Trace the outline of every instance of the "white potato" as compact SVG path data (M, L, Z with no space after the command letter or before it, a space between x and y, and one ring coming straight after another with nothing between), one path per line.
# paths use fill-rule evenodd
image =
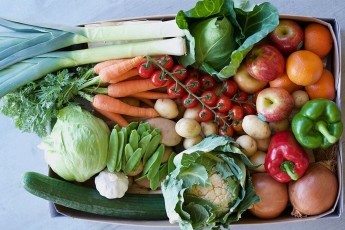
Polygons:
M151 127L156 128L158 128L161 132L161 143L167 146L174 146L180 143L182 139L182 137L176 133L175 129L176 123L176 122L166 118L156 117L158 118L151 118L147 120Z
M193 119L197 121L199 121L199 117L198 114L201 108L201 105L198 105L198 106L191 108L186 109L184 112L183 118L189 118Z
M269 138L261 139L256 139L257 147L258 150L263 151L267 151L268 149L268 148L270 141L271 137L267 137Z
M290 124L288 119L284 119L279 121L273 122L269 122L269 126L273 134L274 133L281 131L288 130Z
M175 130L178 135L185 138L192 138L197 136L200 135L201 131L201 125L196 120L189 118L182 118L176 123L175 128Z
M309 102L309 96L307 92L303 90L297 90L292 93L292 96L294 100L295 108L301 108L308 100Z
M200 135L197 136L192 138L185 138L183 141L183 146L186 150L187 149L197 144L202 141L203 137Z
M245 155L249 157L256 153L257 151L257 144L255 140L255 139L250 136L245 134L246 135L242 135L237 138L236 141L244 150Z
M176 118L179 114L179 110L177 105L175 101L171 99L159 99L155 101L154 108L158 113L161 117L171 119Z
M266 153L262 151L258 151L248 159L250 160L252 164L257 165L261 165L258 167L253 169L253 171L258 172L264 172L266 171L264 165L265 160L266 156Z
M204 136L208 136L212 134L217 134L218 132L218 127L216 123L212 121L208 121L206 122L202 122L200 123L202 132Z
M267 122L261 120L258 116L254 115L246 115L243 119L242 121L242 125L244 132L255 139L263 139L267 138L271 135L271 131L269 126Z

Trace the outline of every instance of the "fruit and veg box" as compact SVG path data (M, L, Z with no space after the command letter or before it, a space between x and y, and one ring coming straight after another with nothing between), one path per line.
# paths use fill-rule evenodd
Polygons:
M193 9L170 15L99 22L83 26L50 28L25 24L3 19L0 25L13 30L2 45L9 49L0 53L4 58L0 63L0 98L4 100L0 111L16 120L15 125L23 131L35 132L43 138L38 147L42 149L49 168L49 176L29 171L23 175L23 186L29 192L51 202L52 212L72 217L118 224L131 224L169 227L177 223L181 229L227 228L231 225L265 224L341 216L343 207L342 124L339 29L335 19L320 19L300 16L280 15L271 3L240 5L230 0L205 0L198 2ZM24 43L18 36L25 36L29 41Z
M344 137L341 137L331 157L336 161L335 167L339 185L336 201L332 207L326 212L313 216L307 216L300 218L292 217L291 212L292 208L289 205L284 212L276 218L270 219L261 219L252 215L247 212L243 214L241 219L233 224L238 225L256 225L278 223L303 221L321 218L334 218L339 217L343 212L343 170L342 161ZM334 45L331 53L324 62L327 67L333 74L335 79L336 95L336 104L342 111L344 110L341 106L341 72L340 65L341 61L340 46L340 31L336 19L328 18L316 18L292 15L280 15L280 19L293 19L303 25L307 23L314 22L326 25L332 33ZM50 203L50 212L53 217L61 215L82 219L116 224L125 225L147 226L164 227L176 227L176 225L172 225L166 220L137 220L125 219L103 216L75 210L54 203ZM100 24L116 24L136 20L160 20L173 19L176 15L166 15L164 16L154 16L146 18L132 18L125 20L114 20L103 22L97 22L94 24L85 26L94 26ZM57 177L55 173L49 168L49 175L53 177ZM326 154L325 158L329 158L328 153L321 153ZM89 44L92 46L95 44Z

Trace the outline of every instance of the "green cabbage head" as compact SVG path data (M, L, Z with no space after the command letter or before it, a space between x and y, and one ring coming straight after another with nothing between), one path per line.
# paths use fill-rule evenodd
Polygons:
M44 138L42 142L38 147L45 151L45 160L54 172L66 180L71 181L83 182L87 180L104 169L106 165L108 144L110 131L105 122L78 106L74 105L69 105L59 111L56 122L50 134Z

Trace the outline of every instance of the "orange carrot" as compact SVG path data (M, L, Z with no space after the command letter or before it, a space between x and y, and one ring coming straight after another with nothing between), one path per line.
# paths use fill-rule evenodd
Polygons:
M93 69L96 74L99 74L100 70L112 65L123 61L127 59L110 59L112 60L107 60L96 64Z
M121 81L123 81L138 75L138 69L136 68L134 68L128 71L123 74L119 75L104 75L102 70L99 74L99 76L102 82L111 83L117 83Z
M128 59L124 59L123 61L115 63L115 64L108 66L100 70L99 75L103 76L103 78L108 79L114 79L124 74L130 70L137 67L144 59L144 57L142 56L138 56L133 58Z
M142 91L144 92L139 92L131 95L129 96L134 97L140 99L140 98L151 99L161 99L172 98L171 96L166 93L157 92L151 91Z
M159 116L159 115L155 109L151 108L143 108L129 105L125 103L118 99L111 97L107 95L99 94L98 94L93 97L92 106L97 109L103 110L108 112L120 114L127 115L135 117L144 117L148 118L155 117Z
M126 127L128 125L128 121L120 114L110 112L96 108L94 108L96 111L105 117L112 121L116 122L119 126L124 127Z
M149 99L145 98L136 98L139 100L150 107L154 107L154 103Z
M151 80L152 79L141 79L137 80L131 80L119 82L120 83L110 84L108 87L108 95L116 98L120 97L124 97L135 94L136 93L142 92L158 88L158 87L153 84Z

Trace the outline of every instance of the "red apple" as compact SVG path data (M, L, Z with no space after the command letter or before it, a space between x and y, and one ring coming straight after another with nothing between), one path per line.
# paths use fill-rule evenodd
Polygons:
M291 94L286 90L282 88L275 88L269 87L271 88L266 88L261 91L260 92L257 97L256 104L257 111L259 116L268 122L273 122L280 121L289 117L289 115L294 107L294 100Z
M263 88L269 83L265 81L261 81L251 76L248 72L245 65L243 63L238 69L236 73L233 77L234 80L237 84L238 88L247 93L252 94L263 89Z
M295 21L286 19L287 20L280 20L279 24L268 36L273 45L279 49L284 55L287 55L293 52L298 50L303 46L304 36L304 32L301 26Z
M256 45L247 55L245 60L248 73L253 77L261 81L265 81L267 82L271 81L275 79L279 76L284 73L285 69L285 60L283 56L279 50L273 46L268 44L262 43L263 44Z

